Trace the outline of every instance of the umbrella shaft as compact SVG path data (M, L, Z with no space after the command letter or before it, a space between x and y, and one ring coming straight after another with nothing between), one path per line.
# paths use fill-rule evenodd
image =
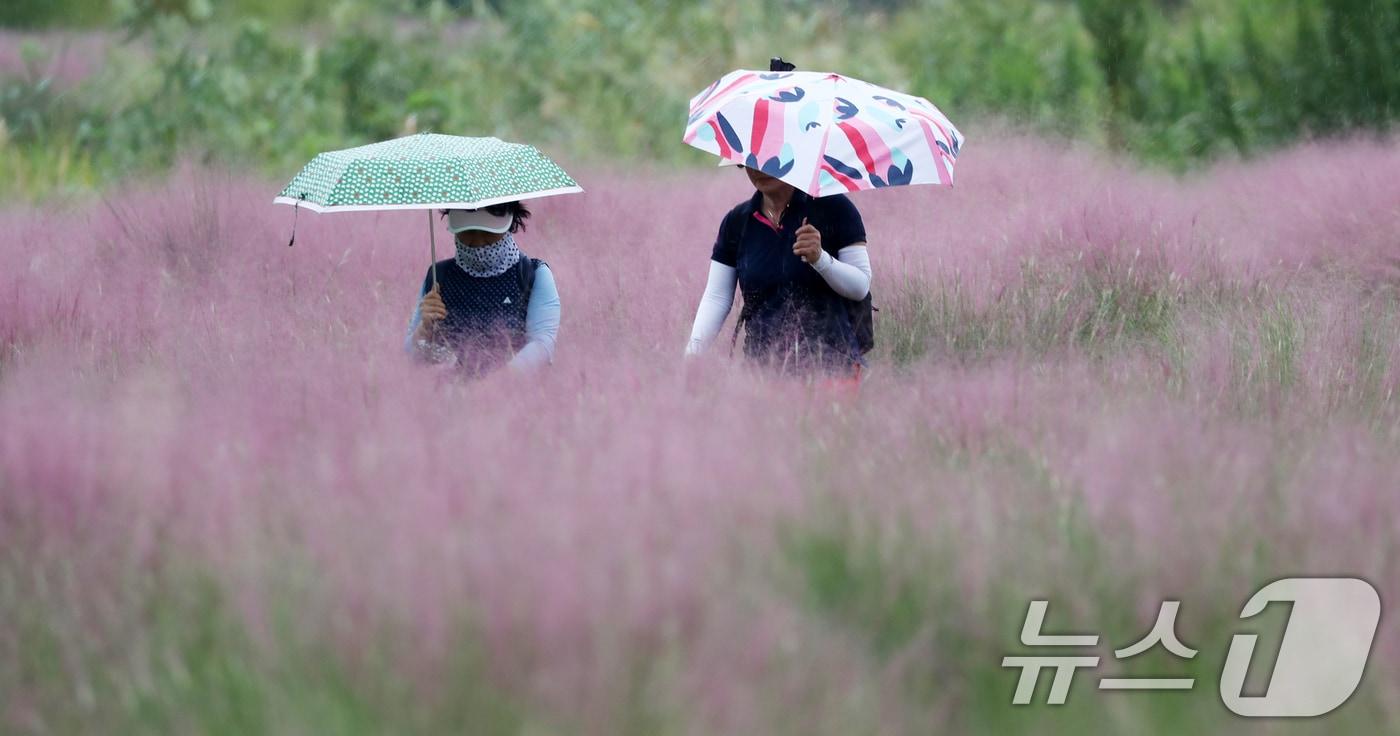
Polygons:
M430 249L432 280L434 288L437 284L436 265L437 261L435 243L435 235L433 219L433 211L429 208L428 213L430 240Z

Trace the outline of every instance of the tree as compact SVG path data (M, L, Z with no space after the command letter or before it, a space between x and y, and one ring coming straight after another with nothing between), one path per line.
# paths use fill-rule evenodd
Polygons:
M1141 95L1137 92L1137 84L1146 50L1148 34L1148 21L1145 0L1076 0L1081 20L1095 45L1095 58L1102 72L1107 89L1109 104L1108 139L1111 147L1122 150L1125 142L1124 128L1128 119L1138 117L1142 109Z

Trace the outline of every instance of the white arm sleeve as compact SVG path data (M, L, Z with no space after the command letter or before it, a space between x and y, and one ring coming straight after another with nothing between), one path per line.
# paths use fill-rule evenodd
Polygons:
M526 321L527 343L508 364L513 370L530 371L552 363L553 356L561 315L561 306L557 288L550 269L547 265L542 264L537 268L527 308Z
M872 273L867 246L861 243L844 247L838 251L838 257L834 260L827 251L822 251L820 258L812 267L818 272L832 289L845 298L858 301L864 299L869 292L872 278Z
M735 268L711 260L706 288L697 310L690 339L685 351L686 356L700 354L718 334L733 304L737 280L737 273Z

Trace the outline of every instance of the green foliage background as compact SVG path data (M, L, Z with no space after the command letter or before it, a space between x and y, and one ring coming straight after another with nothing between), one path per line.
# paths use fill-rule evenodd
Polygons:
M115 45L99 72L75 89L59 89L44 74L45 44L34 44L30 71L0 80L0 163L17 174L0 183L0 192L30 194L90 185L135 171L158 169L188 153L284 171L321 149L348 146L420 129L529 139L573 159L631 158L665 162L698 160L677 138L688 97L732 68L764 66L769 55L785 55L803 68L835 70L930 97L960 124L994 118L1097 143L1178 169L1223 155L1247 155L1305 136L1388 130L1400 109L1400 0L1002 0L990 4L943 0L795 0L690 2L678 0L541 0L526 2L395 0L226 0L9 0L0 11L0 24L29 29L80 26L110 30Z

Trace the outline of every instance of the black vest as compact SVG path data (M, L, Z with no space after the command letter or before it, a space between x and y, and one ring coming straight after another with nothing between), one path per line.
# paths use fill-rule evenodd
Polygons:
M435 264L439 289L447 311L447 317L438 328L438 335L457 355L461 367L473 374L489 371L507 362L526 342L526 323L529 296L535 268L539 262L522 255L518 262L500 275L488 277L472 276L462 269L454 259L446 259ZM432 288L432 271L425 276L424 289Z

